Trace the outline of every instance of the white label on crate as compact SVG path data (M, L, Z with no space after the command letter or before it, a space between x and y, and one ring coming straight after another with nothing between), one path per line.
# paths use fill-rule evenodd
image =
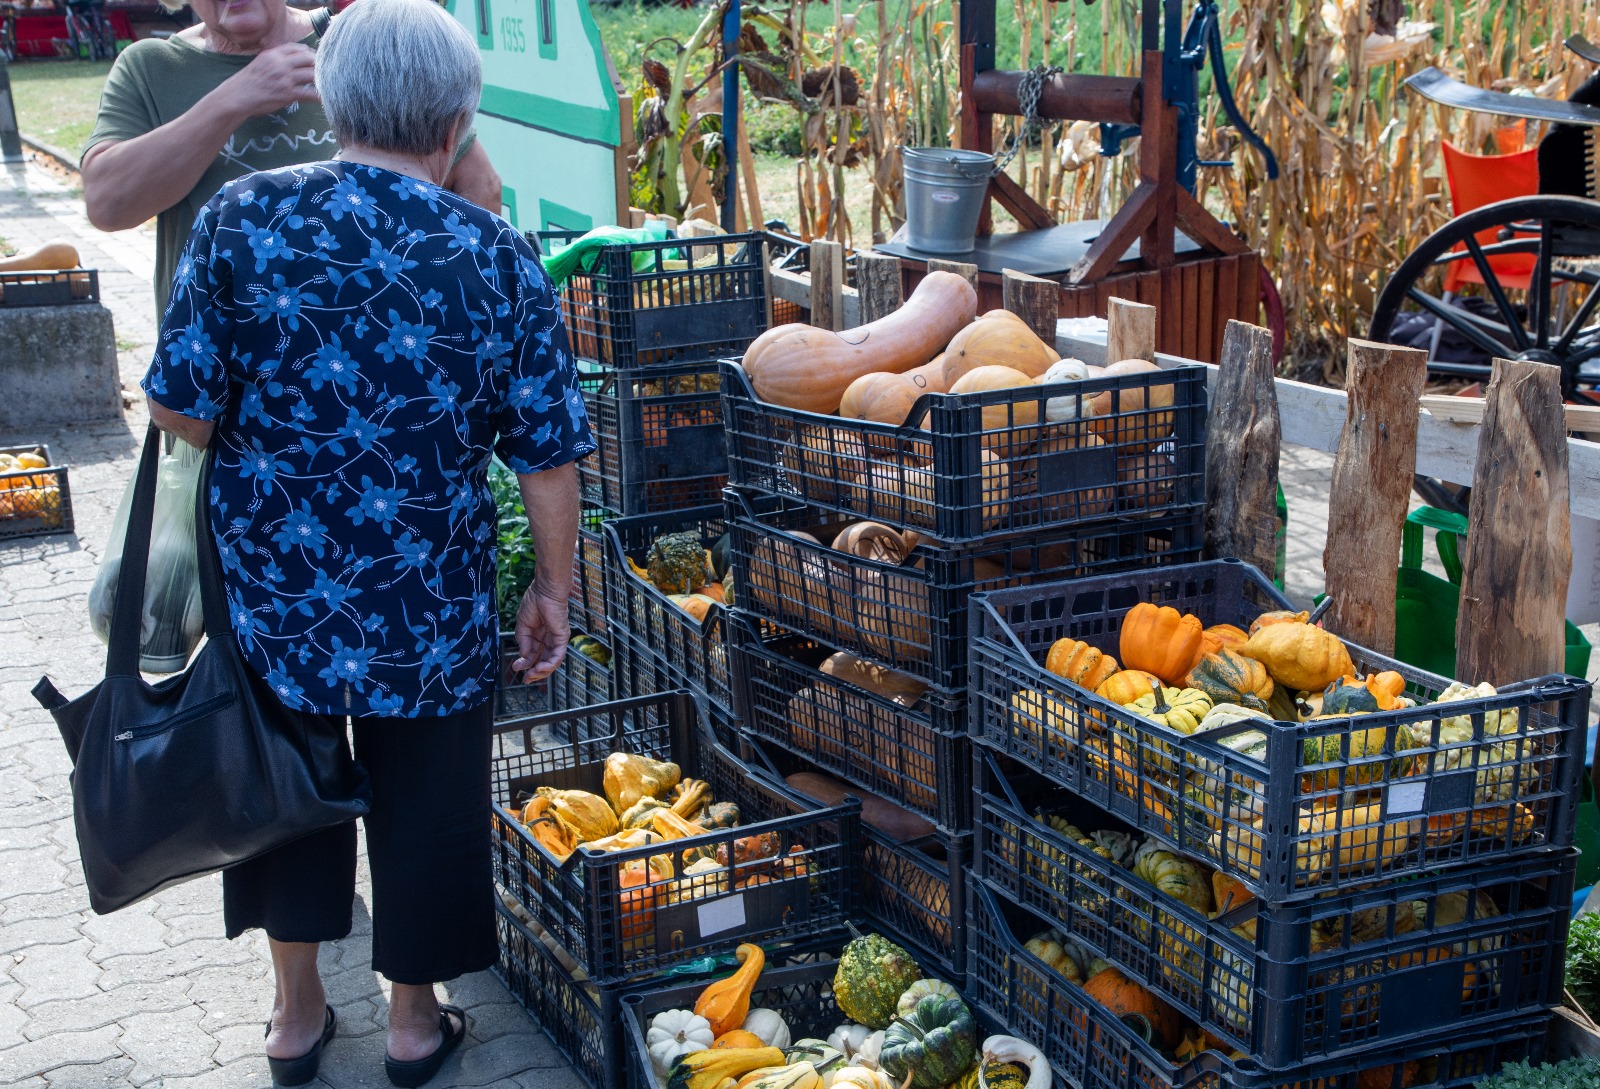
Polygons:
M1387 794L1388 813L1393 816L1420 812L1424 809L1427 783L1423 782L1414 783L1394 783L1389 786Z
M699 929L702 937L706 937L732 929L746 925L745 896L740 893L701 904L698 908Z

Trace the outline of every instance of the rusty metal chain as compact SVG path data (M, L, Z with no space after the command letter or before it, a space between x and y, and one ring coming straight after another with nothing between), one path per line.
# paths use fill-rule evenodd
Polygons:
M1040 64L1023 73L1018 85L1018 98L1022 109L1023 125L1013 138L1007 150L997 161L994 172L999 175L1006 169L1018 153L1023 144L1037 132L1039 126L1038 107L1044 81L1063 72L1061 67Z

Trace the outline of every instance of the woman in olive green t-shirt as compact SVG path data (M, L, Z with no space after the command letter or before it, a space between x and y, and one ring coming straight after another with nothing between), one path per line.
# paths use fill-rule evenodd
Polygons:
M110 231L132 228L155 216L157 223L155 289L158 312L164 312L178 258L199 210L225 183L248 173L332 158L338 148L313 86L315 47L328 22L326 15L291 8L282 0L190 0L199 23L165 40L139 40L119 55L105 84L95 126L80 163L88 218L99 229ZM499 214L501 185L480 143L471 142L446 179L447 188Z

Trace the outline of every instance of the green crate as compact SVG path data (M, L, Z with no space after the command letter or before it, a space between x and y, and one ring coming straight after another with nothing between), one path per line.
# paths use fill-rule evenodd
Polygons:
M1403 533L1402 554L1396 590L1396 631L1394 657L1423 670L1449 677L1455 676L1456 631L1461 575L1460 540L1468 530L1466 516L1428 506L1410 512ZM1565 621L1565 673L1578 677L1586 677L1592 648L1578 627ZM1435 528L1438 554L1448 578L1441 578L1422 569L1424 528Z

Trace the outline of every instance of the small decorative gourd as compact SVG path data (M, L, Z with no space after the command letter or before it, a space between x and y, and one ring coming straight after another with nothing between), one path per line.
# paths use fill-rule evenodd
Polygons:
M932 995L921 999L909 1014L896 1016L886 1031L878 1063L884 1071L897 1078L910 1077L912 1089L943 1089L970 1068L978 1052L976 1024L970 1009L958 998Z
M708 1020L688 1010L668 1010L656 1015L649 1024L646 1043L654 1071L658 1076L665 1076L680 1058L689 1053L713 1047L714 1037Z
M761 947L745 942L737 947L736 954L741 966L733 975L708 985L696 1001L694 1012L706 1018L712 1029L715 1037L742 1026L749 1009L751 991L764 966L765 955Z
M1152 687L1160 684L1160 679L1153 674L1141 670L1125 669L1112 675L1095 689L1096 694L1113 703L1125 707L1150 694Z
M1086 689L1093 691L1119 670L1116 659L1085 642L1068 638L1058 639L1051 647L1044 662L1046 670Z
M1123 617L1120 634L1120 659L1125 669L1141 670L1154 674L1169 684L1178 684L1201 655L1203 627L1198 617L1182 614L1172 607L1139 602Z
M1197 689L1164 687L1158 684L1152 686L1150 691L1128 706L1129 710L1157 724L1186 736L1195 732L1213 705L1211 697Z
M1274 690L1274 683L1263 664L1226 647L1212 653L1204 654L1182 681L1184 686L1205 692L1215 703L1235 703L1264 710Z
M1342 676L1356 672L1348 650L1336 635L1304 622L1285 621L1268 625L1257 630L1237 652L1263 664L1274 681L1300 691L1320 692Z

